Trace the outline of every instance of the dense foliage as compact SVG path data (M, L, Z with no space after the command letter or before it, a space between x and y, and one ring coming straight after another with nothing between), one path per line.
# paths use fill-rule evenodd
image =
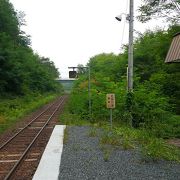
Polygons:
M134 90L133 94L128 94L126 86L127 49L125 49L124 53L119 55L109 54L100 54L90 59L88 65L91 69L91 89L92 111L91 121L96 121L109 120L109 110L106 109L106 93L115 93L116 97L116 109L113 110L113 119L122 123L130 123L130 120L133 119L133 127L141 127L151 129L158 136L168 137L171 136L179 136L180 132L179 121L179 116L180 112L179 110L180 104L179 100L180 94L180 63L170 64L164 64L165 58L174 34L180 31L180 26L174 26L169 27L167 31L160 30L154 31L148 31L136 39L134 46ZM71 97L70 106L70 112L73 114L77 114L86 119L89 115L88 108L88 72L83 75L82 74L76 83Z
M59 83L55 83L55 78L59 78L59 74L54 64L49 58L40 57L39 55L34 53L29 45L30 45L30 40L29 36L24 33L24 32L20 30L21 25L24 25L24 21L23 17L24 15L21 11L19 13L15 11L12 4L7 0L0 0L0 95L8 94L19 95L23 95L27 94L31 92L43 92L41 93L52 91L56 91L60 89Z
M0 133L1 133L11 126L18 120L35 109L52 100L57 96L57 92L60 92L62 88L61 89L60 83L54 80L59 77L59 73L53 62L49 58L41 57L37 54L34 53L30 46L30 37L23 32L20 28L23 25L25 25L24 14L23 12L16 12L12 4L7 0L0 0Z

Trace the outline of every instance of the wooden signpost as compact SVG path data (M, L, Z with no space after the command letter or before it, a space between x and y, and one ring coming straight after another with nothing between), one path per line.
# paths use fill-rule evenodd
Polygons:
M106 97L106 106L109 110L110 108L110 121L111 131L112 129L112 109L116 108L115 107L115 94L107 94Z

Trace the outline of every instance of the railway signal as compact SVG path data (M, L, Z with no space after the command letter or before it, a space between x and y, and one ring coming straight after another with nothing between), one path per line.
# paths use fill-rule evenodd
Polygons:
M69 71L69 78L77 78L77 72L73 70L74 71Z

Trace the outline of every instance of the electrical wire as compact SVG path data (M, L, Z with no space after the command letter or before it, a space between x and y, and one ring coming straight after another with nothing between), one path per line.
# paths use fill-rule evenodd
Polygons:
M120 50L122 50L122 46L124 39L125 28L126 18L123 22L123 27L121 41L120 46ZM125 10L125 14L128 14L127 10L128 11L129 0L127 0Z

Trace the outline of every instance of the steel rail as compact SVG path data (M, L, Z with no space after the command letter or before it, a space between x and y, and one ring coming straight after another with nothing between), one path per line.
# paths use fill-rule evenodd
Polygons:
M32 146L36 140L48 124L49 122L57 111L64 101L65 97L63 97L61 102L60 102L58 106L53 112L44 125L32 141L26 149L20 158L15 164L12 168L7 175L4 180L8 180L12 175L13 173L17 168L21 162Z
M19 131L15 134L13 136L0 146L0 151L2 149L10 142L18 135L23 131L29 126L37 119L49 109L57 102L52 103L54 104L48 106L47 108L34 118L33 118L31 122L30 122ZM62 100L62 97L61 98Z

